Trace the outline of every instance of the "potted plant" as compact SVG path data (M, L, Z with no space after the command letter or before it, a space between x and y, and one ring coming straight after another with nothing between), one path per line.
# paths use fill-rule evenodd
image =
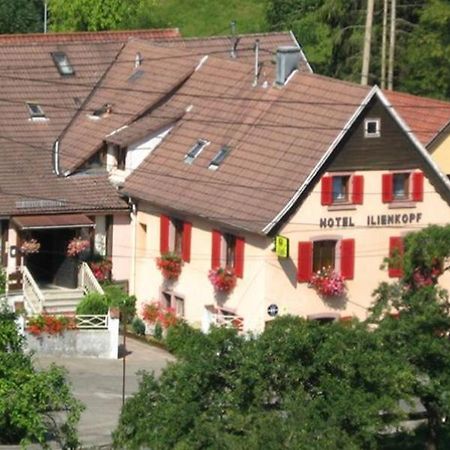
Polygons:
M157 267L161 270L163 277L167 280L173 281L178 279L178 278L181 273L182 265L182 261L181 257L174 253L170 252L161 255L157 260Z
M344 278L330 267L326 268L323 268L314 273L313 274L310 281L310 284L321 296L329 298L336 297L340 297L344 294L346 289L345 282Z
M36 239L34 239L24 240L20 248L21 253L24 255L28 255L38 253L40 249L41 245Z
M233 268L229 267L221 268L223 267L218 267L209 271L208 277L212 284L216 292L230 293L236 285L237 279L235 272Z

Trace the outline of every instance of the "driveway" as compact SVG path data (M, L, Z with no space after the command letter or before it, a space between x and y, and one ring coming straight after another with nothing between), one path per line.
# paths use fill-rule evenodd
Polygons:
M123 359L114 360L87 358L57 358L49 356L34 356L35 368L47 368L53 362L68 369L68 377L72 384L75 396L84 403L86 409L82 414L78 429L80 439L85 447L106 445L111 443L111 433L117 425L122 403ZM125 386L126 398L138 389L138 379L137 372L141 370L152 371L158 376L169 361L174 361L174 357L162 350L145 344L135 340L127 338L127 348Z

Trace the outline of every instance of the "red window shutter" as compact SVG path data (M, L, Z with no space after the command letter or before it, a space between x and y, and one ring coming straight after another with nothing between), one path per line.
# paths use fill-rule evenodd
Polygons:
M214 269L220 267L221 263L221 235L220 231L216 230L212 230L212 247L211 264L211 268Z
M355 254L355 239L343 239L341 242L341 274L345 279L350 280L354 278Z
M321 204L324 205L331 205L332 203L332 177L330 176L324 176L323 178L322 176L321 187Z
M312 273L313 253L313 242L299 242L298 249L298 269L297 276L298 282L309 282L311 278Z
M382 199L383 203L388 203L392 202L393 198L393 174L383 174L382 177Z
M424 180L424 176L422 172L416 172L412 174L412 200L418 202L424 201L423 200L423 192Z
M188 262L190 262L191 250L191 236L192 224L188 222L183 222L183 227L182 248L182 257L183 261Z
M245 239L241 237L236 237L235 246L235 254L234 267L236 276L240 278L243 278L244 266L244 255Z
M364 181L364 177L360 175L356 175L352 177L353 182L352 199L352 203L355 204L363 204Z
M161 215L160 218L160 250L161 254L166 253L169 251L169 231L170 221L169 217L165 216L166 215Z
M403 253L403 239L400 237L390 237L389 254L389 258L397 258L402 257ZM389 264L388 273L391 278L397 277L403 277L403 270L401 261L397 261L399 262L395 264Z

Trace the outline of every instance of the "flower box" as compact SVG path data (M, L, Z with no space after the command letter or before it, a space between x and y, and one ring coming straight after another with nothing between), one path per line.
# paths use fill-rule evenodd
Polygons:
M341 275L336 272L331 268L322 268L322 269L313 274L310 281L310 285L322 296L328 298L340 297L344 295L346 290L345 280Z
M164 253L161 257L157 259L157 266L161 271L163 277L167 280L173 281L178 279L178 278L181 273L182 265L182 261L181 257L174 253Z
M229 267L224 268L220 267L215 269L211 269L209 272L208 277L212 284L216 292L230 293L236 285L237 279L234 269Z

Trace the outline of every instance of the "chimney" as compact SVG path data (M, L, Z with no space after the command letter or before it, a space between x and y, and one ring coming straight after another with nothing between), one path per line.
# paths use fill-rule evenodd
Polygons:
M300 58L300 50L298 47L288 46L282 46L277 49L276 58L276 84L280 85L284 85L286 81L293 71L297 69L299 64Z
M236 36L236 20L235 22L234 20L230 22L231 30L231 39L232 47L231 45L230 55L233 59L237 57L237 47L240 40L240 38Z

